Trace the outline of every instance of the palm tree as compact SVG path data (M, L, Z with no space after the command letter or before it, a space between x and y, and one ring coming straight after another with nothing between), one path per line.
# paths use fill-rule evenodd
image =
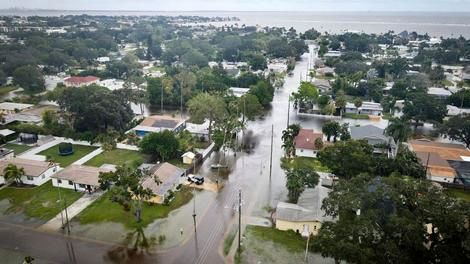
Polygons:
M300 131L300 126L297 124L291 124L287 129L282 132L282 137L283 143L282 148L284 148L286 157L289 158L295 155L295 146L294 142L296 138Z
M24 184L23 183L21 179L25 174L25 172L23 168L18 168L16 165L12 164L8 164L8 165L3 171L5 179L9 181L12 180L20 184Z
M334 121L328 121L330 122L326 122L322 128L322 132L327 136L327 141L329 142L332 136L334 137L334 141L336 142L336 139L340 132L341 127L340 127L339 123L338 123Z
M406 119L402 117L403 118L394 118L390 119L388 126L385 131L386 135L390 136L397 142L406 142L411 133L411 130L409 120Z

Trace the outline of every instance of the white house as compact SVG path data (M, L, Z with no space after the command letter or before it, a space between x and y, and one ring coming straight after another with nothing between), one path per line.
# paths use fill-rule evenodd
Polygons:
M367 102L363 102L361 107L357 107L352 103L347 102L346 107L345 106L346 113L352 113L363 114L381 116L383 111L383 109L380 103Z
M143 137L150 133L163 132L161 131L169 130L175 132L180 132L186 128L186 120L164 115L154 115L146 118L137 126L132 129L139 137Z
M230 92L236 97L241 97L248 93L250 89L250 88L231 87L229 88L229 92Z
M9 114L14 114L21 111L28 109L30 109L35 105L30 104L26 104L9 102L4 102L0 103L0 113Z
M315 133L313 129L300 129L299 133L295 139L295 155L299 157L309 157L316 158L317 154L320 149L316 146L315 141L318 139L322 140L323 138L323 134L321 133Z
M428 88L428 94L433 96L437 98L438 99L445 100L451 96L453 94L448 90L443 88L435 87L430 87L432 88Z
M110 58L105 56L106 57L99 57L95 60L98 61L99 63L103 63L110 62Z
M99 177L100 173L109 172L113 169L105 168L100 168L88 166L80 165L71 165L66 168L60 171L51 177L53 186L58 187L70 189L77 191L86 191L91 192L96 190L100 187L99 181Z
M52 175L58 171L59 167L58 165L49 162L32 160L19 158L14 158L6 160L0 160L0 184L5 184L4 170L9 164L13 164L19 168L24 168L25 175L21 179L24 184L34 185L38 186L43 184L49 180Z

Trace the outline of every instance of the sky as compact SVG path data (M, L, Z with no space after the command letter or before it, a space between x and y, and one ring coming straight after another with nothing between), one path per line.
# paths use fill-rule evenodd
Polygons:
M15 8L50 9L71 10L124 10L153 11L210 11L214 10L235 11L441 11L470 12L470 0L0 0L0 9Z

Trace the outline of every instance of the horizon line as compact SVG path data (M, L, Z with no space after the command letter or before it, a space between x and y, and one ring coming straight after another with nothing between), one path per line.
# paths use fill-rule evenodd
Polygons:
M89 12L104 12L108 11L117 12L177 12L239 12L274 12L278 13L283 12L294 12L298 13L315 12L324 12L343 13L366 12L377 12L392 13L396 12L405 13L470 13L470 11L454 11L432 10L421 11L419 10L366 10L368 9L360 10L332 10L328 9L322 10L225 10L221 9L207 10L153 10L111 9L65 9L43 8L36 8L14 7L7 8L0 8L0 11L67 11L72 12L76 11Z

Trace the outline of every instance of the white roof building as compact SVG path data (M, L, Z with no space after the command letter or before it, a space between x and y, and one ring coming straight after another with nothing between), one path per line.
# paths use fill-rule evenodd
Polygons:
M230 86L229 90L233 95L237 97L241 97L248 93L250 89L250 88L231 87Z

